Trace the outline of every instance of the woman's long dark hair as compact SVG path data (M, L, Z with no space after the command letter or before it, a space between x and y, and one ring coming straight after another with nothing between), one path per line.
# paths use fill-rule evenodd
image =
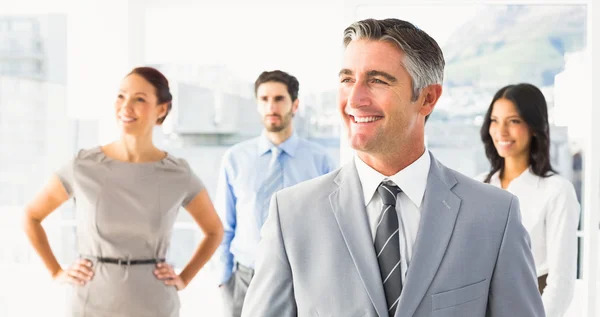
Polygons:
M491 169L484 182L489 183L492 176L498 171L502 174L504 170L504 159L498 153L494 145L493 140L489 133L492 112L494 103L499 99L506 99L512 102L516 107L519 114L527 124L531 130L533 135L530 143L529 156L529 163L531 171L536 175L542 177L549 177L557 172L551 167L550 154L550 142L548 116L547 103L542 93L536 86L525 83L514 85L509 85L502 88L495 94L485 116L483 124L480 131L481 139L485 148L486 155L491 165Z

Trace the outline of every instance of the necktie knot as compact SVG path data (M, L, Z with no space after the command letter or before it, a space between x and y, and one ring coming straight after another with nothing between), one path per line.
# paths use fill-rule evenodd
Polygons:
M398 186L381 183L377 190L378 190L379 193L382 199L383 204L386 205L396 206L396 200L397 196L401 191L401 190Z
M272 167L277 160L278 160L280 155L282 151L277 147L272 147L271 150L271 155L270 166Z
M278 157L281 152L281 150L277 147L275 146L271 148L272 156L277 157Z

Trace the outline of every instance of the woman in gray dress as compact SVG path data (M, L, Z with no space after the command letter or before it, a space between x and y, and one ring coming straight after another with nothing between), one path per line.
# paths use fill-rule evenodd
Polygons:
M175 317L179 315L179 298L177 292L185 287L209 259L222 240L223 228L202 182L192 171L187 162L160 150L152 144L152 131L154 126L163 122L171 107L172 99L167 80L159 71L148 67L135 68L123 79L115 104L115 117L121 130L121 139L107 145L82 150L56 173L42 190L26 207L24 227L30 241L54 279L72 284L69 312L72 317ZM53 254L41 222L58 207L70 198L76 199L77 230L79 259L68 268L62 268ZM205 235L189 262L178 275L170 265L164 263L173 226L180 206L190 213Z

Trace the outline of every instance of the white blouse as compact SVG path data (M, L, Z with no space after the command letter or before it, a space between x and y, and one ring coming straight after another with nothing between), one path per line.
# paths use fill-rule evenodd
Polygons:
M538 277L548 273L547 284L543 292L542 299L547 317L561 317L567 311L573 296L576 277L577 255L577 238L576 234L578 225L580 208L573 185L565 178L559 175L555 175L545 178L537 176L528 169L510 183L507 190L519 198L522 222L531 237L531 246ZM491 177L490 184L502 188L498 172ZM484 180L488 173L478 176L479 181Z

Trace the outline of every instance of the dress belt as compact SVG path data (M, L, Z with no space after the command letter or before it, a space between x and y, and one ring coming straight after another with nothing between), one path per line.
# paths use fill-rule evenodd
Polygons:
M107 263L121 265L128 265L126 266L132 265L155 264L162 263L160 262L165 262L165 259L122 259L118 258L100 257L96 257L97 262L103 263Z

